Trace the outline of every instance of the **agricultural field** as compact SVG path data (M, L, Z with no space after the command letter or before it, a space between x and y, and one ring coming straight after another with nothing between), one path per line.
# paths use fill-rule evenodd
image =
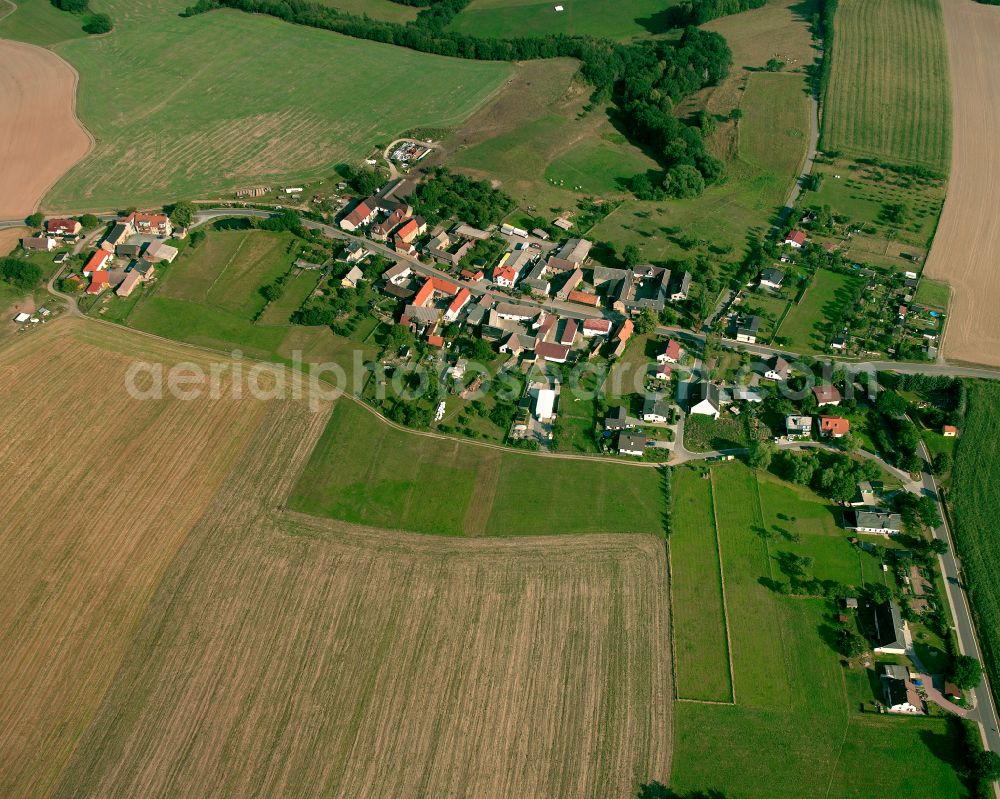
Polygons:
M705 108L716 119L716 130L707 140L708 151L724 161L728 178L724 184L709 187L700 199L646 203L629 199L594 228L593 238L638 246L645 259L656 260L688 254L673 234L679 231L723 249L741 251L748 232L764 235L776 210L782 205L804 162L811 127L807 77L803 69L812 62L816 53L808 30L809 16L816 7L812 1L774 0L761 8L717 19L702 27L723 34L734 54L731 75L720 85L699 93L677 108L679 113L690 114ZM781 74L759 71L770 58L782 60L787 65ZM729 120L729 113L737 107L744 115L737 121Z
M205 363L197 354L112 327L62 319L18 337L3 349L4 373L0 388L7 423L0 449L0 471L5 489L0 494L0 569L6 598L0 613L0 680L0 758L4 762L0 793L9 796L47 796L101 702L164 573L252 434L265 418L266 403L232 399L227 390L220 401L135 400L126 391L125 373L136 358L167 365L183 360Z
M816 566L846 573L854 553L846 544L842 550L816 548L815 544L828 535L825 502L807 512L804 504L818 499L803 493L788 513L784 507L790 487L772 484L769 476L762 477L759 488L754 474L738 463L712 467L712 486L719 513L719 532L734 669L735 707L699 702L681 702L676 705L672 788L678 792L715 789L729 796L765 796L776 799L822 796L850 797L900 795L930 799L967 795L952 767L959 757L942 718L894 719L859 712L847 685L866 680L861 672L845 672L837 654L824 638L831 626L826 600L782 596L767 587L767 581L782 577L774 556L779 549L791 548L815 556ZM797 544L774 530L774 519L784 529L802 535ZM691 567L671 551L673 574ZM873 751L878 751L877 768L873 769Z
M946 174L950 160L951 110L948 56L940 0L899 0L888 5L868 0L840 0L834 20L835 33L829 86L826 93L823 120L823 148L855 155L874 156L893 163L918 164Z
M88 36L82 29L81 16L57 10L50 0L17 0L15 8L6 14L6 8L0 11L0 38L24 42L44 47L49 47L60 42Z
M623 40L665 33L668 29L664 11L679 0L625 0L616 4L611 14L605 0L572 0L563 4L565 10L555 11L555 3L544 0L473 0L470 4L460 12L451 25L451 30L469 35L504 38L561 34L594 36Z
M678 698L730 702L734 700L729 658L728 629L715 521L711 481L704 478L701 469L675 469L671 483L671 532L669 541L671 562L682 567L671 569L671 605L673 614L677 691Z
M325 417L292 406L262 424L160 584L124 662L53 795L316 796L348 797L384 795L626 796L638 782L670 775L671 687L666 553L662 541L643 535L457 541L378 530L277 512L295 474L320 433Z
M814 275L811 283L797 304L792 307L785 317L777 332L790 350L806 352L828 352L828 340L836 331L831 330L829 320L839 318L841 312L854 297L853 291L861 278L820 268Z
M995 480L990 478L1000 470L1000 385L987 381L968 382L968 413L956 448L950 495L956 547L962 563L965 583L973 608L977 631L991 682L1000 682L1000 544L996 515L1000 506L1000 494Z
M355 402L339 401L329 423L288 501L290 509L358 524L450 536L476 535L507 536L583 533L645 533L662 536L665 499L662 477L657 469L619 464L550 458L487 447L395 429Z
M46 209L102 209L133 205L155 205L171 199L220 196L240 186L327 177L337 163L358 161L371 147L415 126L455 126L473 112L509 77L514 67L502 63L449 59L285 23L274 18L231 11L216 11L185 19L176 14L187 4L182 0L130 2L108 0L102 6L116 22L113 34L58 44L57 51L81 73L78 114L97 139L96 150L53 188L44 201ZM108 113L106 86L116 85L114 113ZM148 86L164 86L151 102ZM413 82L398 81L400 74L416 76ZM361 85L367 102L356 102ZM412 103L415 90L422 100Z
M1000 366L1000 316L995 312L1000 302L1000 275L996 268L996 254L1000 249L1000 234L992 201L1000 187L1000 160L993 155L993 146L1000 138L1000 62L993 56L1000 36L1000 18L996 8L953 0L942 0L948 38L952 80L955 137L950 188L926 270L926 276L949 282L953 290L953 310L942 348L946 358Z
M0 161L0 185L5 188L0 196L0 220L24 217L35 211L48 189L91 150L92 140L76 116L76 75L70 66L48 50L24 43L0 39L0 61L5 67L0 73L0 101L5 109L0 119L0 141L4 142L4 156Z

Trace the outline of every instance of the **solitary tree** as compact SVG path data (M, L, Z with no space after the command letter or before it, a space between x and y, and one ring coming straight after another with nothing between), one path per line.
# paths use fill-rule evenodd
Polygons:
M748 465L752 468L758 470L766 470L770 465L776 449L773 443L769 441L755 441L749 449L747 460Z
M867 644L864 638L857 633L847 628L844 628L839 631L837 638L837 643L838 651L843 655L847 657L855 657L863 653L867 648Z
M641 261L641 254L637 246L633 244L629 244L624 247L621 254L622 260L626 267L631 268L635 267Z
M973 776L984 782L994 782L1000 779L1000 757L994 751L979 751L970 757L970 770Z
M930 541L928 548L931 552L938 555L945 555L949 550L948 543L941 539L935 538Z
M81 226L86 229L91 229L97 227L99 223L99 220L95 214L83 214L79 219Z
M949 675L951 682L961 689L965 690L977 687L982 679L982 667L978 660L968 655L958 655L954 658Z
M179 227L190 227L198 208L192 203L188 201L179 201L170 210L170 219L174 226Z
M871 586L870 593L872 600L879 604L891 601L892 597L892 592L885 584L877 583Z
M40 227L44 223L45 219L44 214L36 212L30 215L25 219L25 223L30 227L35 228Z
M637 331L641 334L645 335L651 333L656 329L658 321L656 314L651 308L644 308L636 320L635 326Z

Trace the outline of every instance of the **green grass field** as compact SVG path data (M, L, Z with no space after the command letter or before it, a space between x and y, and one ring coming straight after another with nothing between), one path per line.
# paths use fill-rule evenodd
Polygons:
M1000 511L1000 489L993 477L1000 472L1000 384L984 382L969 382L969 410L956 447L951 496L956 544L962 562L964 581L972 603L976 626L990 678L995 685L1000 678L1000 527L997 522Z
M925 305L934 308L947 310L950 298L950 288L948 284L943 282L931 280L925 277L920 280L914 298L914 303Z
M723 595L713 507L711 481L702 478L701 470L675 469L671 482L672 500L670 546L671 560L684 566L672 571L671 598L673 613L677 692L678 698L728 702L733 699L726 628L726 613Z
M332 7L347 13L359 15L366 15L372 18L389 22L404 23L409 22L415 19L419 10L417 7L404 5L388 0L320 0L320 4Z
M689 235L737 250L744 246L747 231L766 232L769 219L784 202L787 192L800 171L807 144L809 127L809 107L803 75L795 73L783 74L751 73L740 103L744 116L739 122L736 155L726 159L727 180L724 184L710 187L698 199L652 203L629 200L600 223L593 232L593 237L638 246L645 259L658 259L684 253L664 232L664 228L677 228Z
M268 304L260 320L263 324L287 324L291 314L298 310L317 287L320 277L319 273L310 270L301 272L288 279L283 286L283 293L279 299Z
M835 18L835 35L830 79L823 118L823 148L882 158L889 161L921 164L947 173L950 153L950 93L947 52L939 0L897 0L888 4L872 0L841 0Z
M824 637L831 626L826 601L780 596L761 583L761 579L779 576L769 541L759 532L790 498L772 490L766 477L759 491L754 474L740 464L726 464L712 469L733 652L736 705L732 707L685 701L677 704L671 787L678 792L715 789L729 796L799 799L806 796L836 797L905 796L922 799L967 796L953 769L957 754L941 718L893 718L859 713L848 685L867 681L862 671L846 673ZM806 527L825 526L815 518L820 510L811 511L807 520L803 506L792 503ZM686 569L699 570L672 553L671 571L675 576ZM817 532L804 534L800 548L811 553L810 540ZM816 552L817 570L821 561L836 555Z
M6 5L0 9L0 38L18 40L45 47L67 40L86 37L87 35L82 29L83 20L80 15L73 14L56 9L49 0L17 0L16 9L6 16Z
M853 296L852 292L860 278L850 275L820 269L815 274L811 283L798 303L792 307L777 331L777 335L788 340L788 348L794 351L815 352L825 352L829 320L838 313Z
M570 460L545 459L536 455L500 451L396 430L354 403L341 400L290 497L290 509L366 525L453 536L480 534L495 536L538 535L592 532L638 532L662 535L664 503L662 478L658 470Z
M110 0L102 4L116 22L110 35L66 42L56 48L81 74L78 115L98 140L96 150L55 186L45 200L45 208L101 209L135 205L154 205L179 198L214 197L244 185L281 185L283 181L326 177L337 163L354 161L409 127L456 125L478 107L512 73L512 65L437 57L235 11L217 11L187 19L178 17L184 0L159 3ZM419 75L419 102L414 102L414 87L400 76Z
M588 194L604 195L620 193L627 179L650 168L650 160L639 152L605 140L589 139L555 158L544 170L545 178L560 187Z
M676 4L677 0L624 0L616 4L611 14L605 0L567 0L561 12L554 10L558 3L547 0L474 0L452 22L451 29L465 34L492 37L543 36L553 34L588 35L622 40L665 32L662 10Z
M186 248L172 264L158 268L155 282L128 299L107 296L107 301L98 303L91 312L101 318L178 341L224 351L240 350L251 358L310 364L338 363L350 376L377 353L376 346L335 336L328 327L299 327L288 324L288 317L319 278L314 272L288 279L283 297L266 309L259 322L253 320L266 304L258 289L288 271L296 254L288 249L293 240L292 234L247 230L213 230L197 248Z

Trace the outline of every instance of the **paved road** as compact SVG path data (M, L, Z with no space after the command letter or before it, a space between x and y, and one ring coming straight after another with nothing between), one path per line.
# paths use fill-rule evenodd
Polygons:
M922 475L923 493L936 501L943 524L934 530L934 536L950 545L948 552L938 558L944 578L960 652L982 661L982 655L977 639L968 598L961 584L961 567L955 552L954 542L947 522L938 487L931 471L931 457L925 445L921 442L920 453L924 463ZM1000 719L988 681L985 677L975 691L976 710L970 717L977 721L988 749L1000 753Z

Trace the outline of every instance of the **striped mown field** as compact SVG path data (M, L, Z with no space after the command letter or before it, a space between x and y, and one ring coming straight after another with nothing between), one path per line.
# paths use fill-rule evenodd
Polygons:
M830 81L824 100L822 148L856 156L874 156L891 162L921 165L947 173L950 154L951 111L948 56L940 0L840 0L836 14Z

